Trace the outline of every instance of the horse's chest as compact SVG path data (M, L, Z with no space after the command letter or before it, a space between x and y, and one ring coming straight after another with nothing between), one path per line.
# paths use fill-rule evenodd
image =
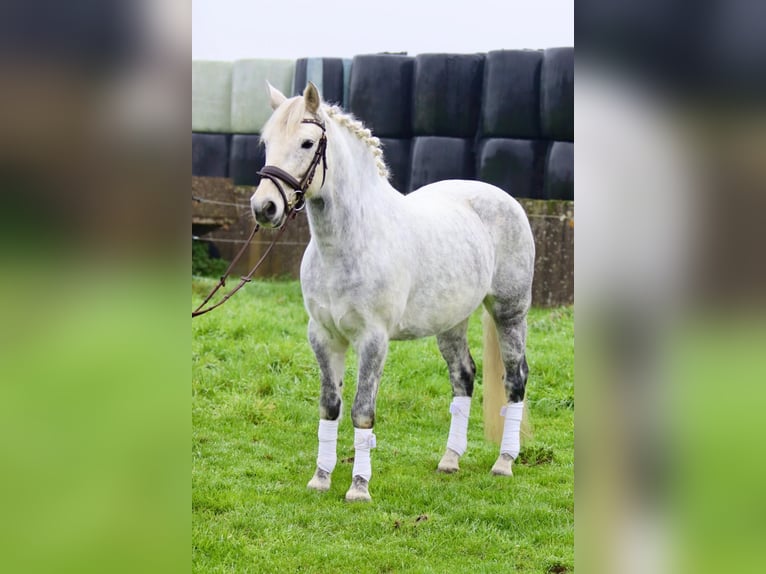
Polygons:
M304 295L310 316L327 328L340 334L347 339L353 339L373 323L388 328L395 322L397 315L402 313L406 299L406 295L398 293L390 281L363 280L352 275L329 280L304 291Z

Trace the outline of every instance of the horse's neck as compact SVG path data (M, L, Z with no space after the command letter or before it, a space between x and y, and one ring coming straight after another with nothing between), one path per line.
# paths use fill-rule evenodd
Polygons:
M343 146L338 141L328 152L328 172L321 198L308 201L307 210L312 236L319 250L328 256L354 256L369 246L372 240L383 235L390 227L390 220L400 208L399 203L402 198L377 172L377 166L362 142L349 139ZM348 139L356 136L343 134Z

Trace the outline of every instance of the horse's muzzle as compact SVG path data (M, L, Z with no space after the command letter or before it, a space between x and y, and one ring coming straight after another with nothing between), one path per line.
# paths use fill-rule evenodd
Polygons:
M284 221L285 215L285 207L281 198L265 190L260 194L260 186L253 195L251 199L251 209L256 221L263 227L280 227Z

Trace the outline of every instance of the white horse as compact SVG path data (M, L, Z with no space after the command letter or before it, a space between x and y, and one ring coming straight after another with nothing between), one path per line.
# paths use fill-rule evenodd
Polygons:
M498 475L511 475L511 463L519 452L520 428L528 369L525 357L526 317L530 306L534 261L534 243L528 220L520 204L499 188L479 181L451 180L431 184L405 196L389 185L379 140L358 121L338 108L322 102L316 87L310 82L302 95L288 99L269 84L273 113L261 134L267 150L263 178L250 200L255 218L264 226L281 227L292 209L306 205L311 236L301 264L301 283L305 305L309 315L308 337L321 371L317 468L307 487L326 492L336 463L337 430L341 411L345 355L350 344L358 355L358 382L351 415L355 430L352 481L346 500L370 500L368 486L371 476L370 449L375 446L374 426L377 392L390 340L411 339L435 335L440 351L447 364L453 392L452 419L445 453L437 467L442 472L458 471L458 460L467 448L467 428L476 367L467 347L467 324L472 313L482 303L492 320L484 320L486 354L488 337L495 342L497 380L487 380L488 360L485 353L485 395L501 397L495 406L485 404L485 423L502 428L501 452L491 471Z

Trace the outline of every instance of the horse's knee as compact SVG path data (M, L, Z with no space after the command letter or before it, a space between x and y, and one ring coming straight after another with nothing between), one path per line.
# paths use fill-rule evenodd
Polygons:
M506 393L510 402L519 402L524 400L526 383L528 378L528 364L524 355L515 367L508 370L505 383L506 387Z

